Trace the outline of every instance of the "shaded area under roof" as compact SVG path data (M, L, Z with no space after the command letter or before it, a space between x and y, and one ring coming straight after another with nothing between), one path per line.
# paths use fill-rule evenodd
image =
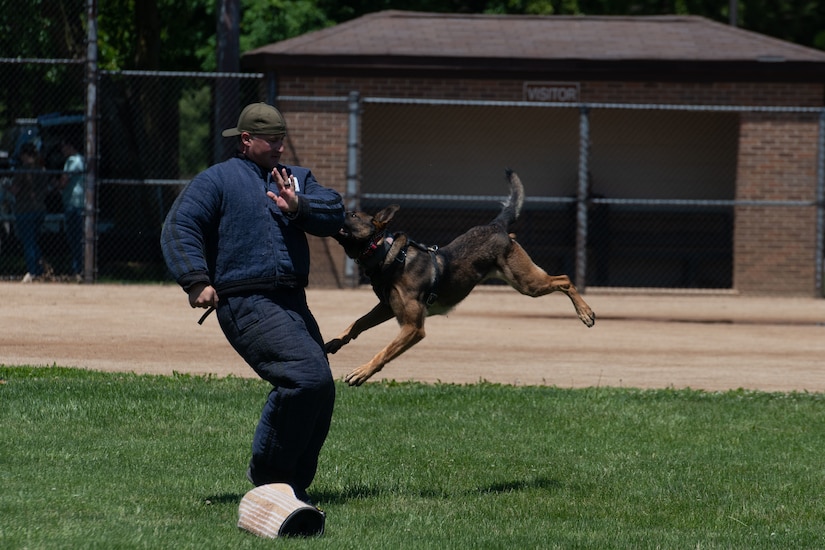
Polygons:
M722 24L699 16L536 16L422 13L390 10L374 13L331 27L248 51L241 57L245 70L305 73L333 70L337 73L385 71L441 73L446 71L472 77L551 73L556 77L599 78L646 78L664 80L676 78L730 80L754 79L784 81L825 82L825 52Z

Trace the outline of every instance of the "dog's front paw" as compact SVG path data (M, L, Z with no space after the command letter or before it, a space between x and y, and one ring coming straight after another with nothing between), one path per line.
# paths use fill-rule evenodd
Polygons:
M371 377L373 373L365 366L361 366L351 372L345 376L345 382L351 386L358 386L362 385L365 381Z
M363 384L363 380L358 376L356 371L353 371L345 376L344 380L348 385L353 386L359 386Z

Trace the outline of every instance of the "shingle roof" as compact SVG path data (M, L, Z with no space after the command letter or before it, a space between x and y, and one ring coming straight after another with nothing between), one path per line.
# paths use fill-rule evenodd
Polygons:
M379 68L388 69L495 71L569 71L586 73L622 70L623 65L638 71L661 70L664 65L678 72L712 69L724 73L736 67L745 72L793 73L806 80L825 81L825 51L805 47L696 16L542 16L442 14L383 10L339 25L261 47L243 54L244 67L256 70L279 70L289 67L355 69Z

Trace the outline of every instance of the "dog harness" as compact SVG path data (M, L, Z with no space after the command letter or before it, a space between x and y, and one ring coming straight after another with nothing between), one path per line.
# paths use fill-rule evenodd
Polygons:
M433 268L431 276L430 289L424 301L427 306L428 307L432 306L438 298L437 289L439 281L439 268L437 258L438 246L434 245L429 247L425 247L416 243L411 243L414 245L428 252L433 262Z
M385 231L383 234L376 234L364 250L355 261L365 269L374 289L382 298L387 299L378 291L390 277L393 271L406 263L407 249L411 246L428 253L432 260L433 267L431 274L429 289L423 297L423 301L427 307L433 306L438 297L437 290L441 275L437 258L438 246L426 246L408 239L404 233L391 234ZM386 261L393 247L401 246L390 261Z

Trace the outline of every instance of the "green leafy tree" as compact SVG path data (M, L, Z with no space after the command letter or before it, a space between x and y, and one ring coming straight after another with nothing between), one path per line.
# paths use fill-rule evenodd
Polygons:
M217 0L107 0L100 3L98 25L100 60L101 67L112 70L125 69L161 69L165 70L212 71L216 69ZM240 47L242 51L295 36L333 24L314 0L242 0L239 27Z
M243 4L240 37L241 52L271 43L297 36L335 24L333 20L328 19L315 0L245 0Z
M825 2L817 0L750 0L739 2L740 26L746 29L776 37L788 41L815 48L825 49Z
M167 70L200 70L199 48L207 41L214 40L216 29L214 0L98 0L98 37L99 61L102 68L113 70L135 69L146 70L162 69Z
M24 5L6 0L0 0L0 57L20 59L38 58L83 59L86 55L84 17L85 0L63 0L56 2L44 0L32 0ZM0 63L0 125L6 129L16 117L30 117L38 114L67 109L83 109L83 66L79 64L42 65L27 63ZM66 105L65 96L78 98Z

